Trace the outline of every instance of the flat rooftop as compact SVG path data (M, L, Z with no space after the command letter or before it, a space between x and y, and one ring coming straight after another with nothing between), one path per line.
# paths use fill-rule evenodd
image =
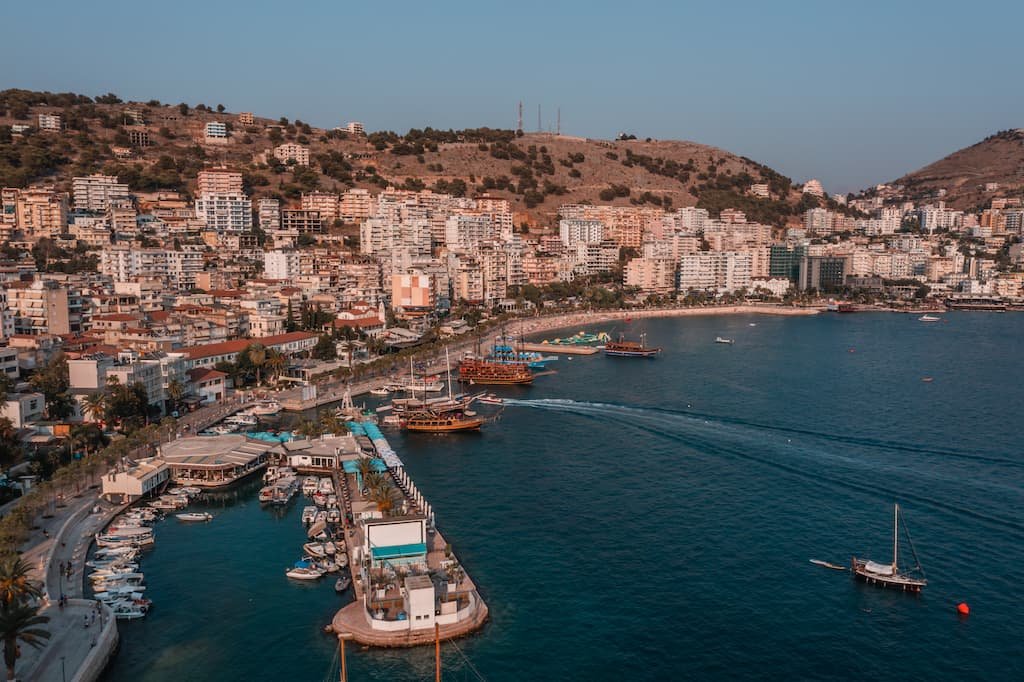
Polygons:
M250 440L239 433L215 436L199 436L179 439L161 446L160 457L172 466L183 466L195 468L230 468L247 465L276 448L276 444Z

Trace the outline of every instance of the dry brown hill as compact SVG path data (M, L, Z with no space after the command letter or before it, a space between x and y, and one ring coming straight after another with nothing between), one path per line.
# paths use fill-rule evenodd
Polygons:
M517 135L512 131L481 128L461 131L413 130L403 136L383 131L364 137L316 128L297 120L256 118L251 126L240 124L238 115L210 107L121 102L113 94L93 99L79 95L10 90L0 93L0 186L21 186L46 181L68 189L72 176L96 172L116 173L138 191L168 189L192 191L196 173L205 166L226 165L244 171L248 190L255 196L273 196L296 202L303 192L317 189L340 192L352 186L379 190L384 187L429 188L464 196L492 195L510 199L520 222L550 227L560 204L580 202L676 207L694 205L708 208L714 214L724 208L740 208L752 219L778 226L797 221L808 200L795 191L789 179L761 164L715 147L682 141L640 140L606 141L548 134ZM308 169L287 166L263 155L284 140L310 147L311 163ZM9 125L37 123L39 113L61 113L65 126L64 132L11 135ZM208 144L201 135L207 121L223 121L233 130L227 144ZM758 199L749 194L751 183L769 183L772 199ZM132 145L132 133L149 132L149 146ZM117 158L127 147L131 158Z
M944 198L948 204L961 209L984 208L993 196L1018 196L1024 188L1024 128L999 132L971 146L955 152L925 167L906 175L893 183L904 186L906 194L911 198L920 199L932 194L939 189L945 189L947 193ZM986 183L997 183L999 187L994 192L985 190Z

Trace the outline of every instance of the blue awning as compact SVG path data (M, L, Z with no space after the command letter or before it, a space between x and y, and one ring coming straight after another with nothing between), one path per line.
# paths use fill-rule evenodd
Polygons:
M412 544L378 547L371 548L373 560L381 560L392 559L422 555L427 553L426 543L414 543Z
M345 460L342 464L345 473L354 474L361 472L357 460ZM382 459L374 458L371 461L374 470L378 472L383 472L387 470L387 466Z

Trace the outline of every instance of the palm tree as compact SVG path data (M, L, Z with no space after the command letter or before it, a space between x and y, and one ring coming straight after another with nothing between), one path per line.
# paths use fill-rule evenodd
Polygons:
M321 435L322 431L320 426L318 423L308 419L302 419L294 430L295 435L307 439L312 439Z
M266 364L275 379L275 384L277 378L288 368L288 361L284 354L274 349L270 349L267 353Z
M98 391L84 397L83 404L86 412L92 421L97 422L101 420L105 413L108 402L106 392Z
M0 609L0 636L3 640L4 646L4 661L7 668L7 680L14 680L16 663L20 654L18 645L19 641L23 642L37 649L42 647L44 640L49 639L51 633L39 626L49 622L49 617L40 615L35 607L23 602L16 602Z
M318 416L319 425L323 432L329 433L333 435L340 435L347 432L347 428L344 423L335 412L328 410L321 410Z
M0 608L8 608L15 603L30 598L39 598L42 593L41 588L31 581L29 575L31 569L28 563L22 557L15 555L9 555L0 560Z
M177 411L181 401L185 393L185 389L181 382L175 379L168 383L167 388L167 395L171 402L171 407L172 411Z
M261 345L255 344L249 348L247 355L250 362L256 371L256 383L258 387L261 382L261 371L267 362L267 349Z

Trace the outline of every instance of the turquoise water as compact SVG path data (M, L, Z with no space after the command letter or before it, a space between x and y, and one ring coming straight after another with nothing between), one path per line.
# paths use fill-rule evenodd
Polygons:
M655 361L563 356L556 375L541 377L533 387L496 390L514 402L479 436L388 435L491 608L491 623L477 636L443 647L447 679L473 679L462 653L486 679L741 679L882 677L913 679L1023 679L1019 587L1024 581L1024 465L1018 426L1024 372L1016 355L1024 316L962 312L939 324L921 324L912 316L879 314L819 316L815 318L715 317L646 321L649 341L667 350ZM333 663L333 641L318 631L343 602L327 581L313 587L286 580L282 570L299 556L301 499L280 515L259 508L255 484L207 507L217 515L208 525L161 524L143 567L156 608L145 621L123 624L121 648L107 680L254 679L325 680ZM899 500L930 583L921 597L913 597L856 584L848 575L808 564L811 557L846 564L852 554L886 558L891 551L891 504ZM432 674L432 651L348 650L352 680L429 679ZM971 617L957 618L955 604L969 602ZM737 339L734 347L712 343L717 335Z

